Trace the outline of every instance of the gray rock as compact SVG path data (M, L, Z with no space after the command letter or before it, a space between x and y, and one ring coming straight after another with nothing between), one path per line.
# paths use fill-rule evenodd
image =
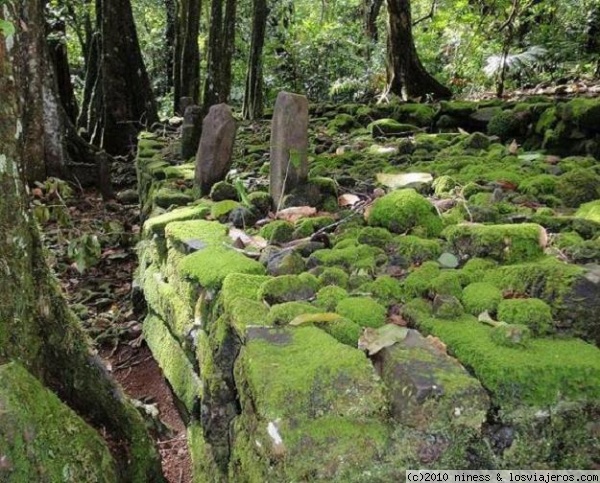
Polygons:
M302 257L297 252L288 249L272 254L267 261L267 270L269 274L275 276L286 275L290 275L302 273L305 269L305 263Z
M225 104L219 104L211 107L209 113L204 119L202 126L202 133L196 157L195 185L202 195L208 195L214 184L224 179L231 166L233 147L237 128L236 123L232 115L231 108Z
M183 96L185 97L180 97L179 104L179 112L180 114L184 114L186 110L189 106L193 105L193 98L191 97Z
M185 112L182 126L181 149L181 155L184 160L194 157L198 149L202 128L202 110L199 106L191 105L185 109Z
M308 176L308 163L307 159L308 141L308 99L304 96L281 91L277 98L273 114L271 137L270 166L270 193L276 207L285 194L305 183Z
M117 200L124 204L134 204L139 202L139 196L137 190L133 189L128 189L118 192L116 196Z
M239 207L235 208L229 213L228 221L236 227L241 229L250 227L254 225L257 221L257 217L256 213L252 210L244 206Z

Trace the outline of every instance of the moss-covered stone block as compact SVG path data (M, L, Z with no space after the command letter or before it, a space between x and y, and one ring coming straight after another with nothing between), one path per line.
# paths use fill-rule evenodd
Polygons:
M0 480L7 483L15 483L40 481L57 482L119 482L115 463L105 442L100 435L55 395L47 389L22 366L16 363L0 365Z
M459 298L462 296L462 285L463 277L459 270L442 270L431 282L430 289L431 295L450 295Z
M164 169L165 179L175 179L189 181L193 181L195 176L195 163L187 163L181 165L173 166L169 166Z
M461 271L465 280L465 284L477 282L481 281L487 272L498 266L498 263L494 260L475 257L468 260L462 268Z
M363 227L358 233L357 240L359 244L369 245L378 247L385 250L387 246L392 243L393 239L393 235L387 230L383 228L375 227Z
M395 191L376 200L373 205L368 216L368 223L373 226L378 226L386 228L390 231L396 233L402 233L410 231L415 231L418 229L428 236L435 236L442 230L442 222L435 209L431 203L425 198L412 189L404 189Z
M262 227L259 234L270 243L282 244L291 241L294 236L294 232L295 228L293 224L287 221L281 220L275 220Z
M368 327L377 328L383 326L386 320L387 312L386 308L370 297L350 297L340 300L336 307L336 312L363 327Z
M410 264L419 264L429 260L435 260L441 255L442 251L441 242L435 239L426 239L411 235L399 235L394 240L394 247L399 255L405 258Z
M337 132L349 132L354 129L360 127L360 125L353 116L349 114L343 113L336 115L334 119L329 122L327 126L328 130L334 133Z
M551 307L545 302L539 299L533 298L524 298L522 299L506 299L499 303L498 308L498 319L509 324L523 325L529 328L533 334L538 336L547 334L553 330L553 323Z
M143 333L147 344L178 399L182 402L190 415L198 399L202 397L202 383L197 375L191 362L179 343L171 334L166 324L156 315L150 314L145 319L143 325Z
M576 208L580 205L600 198L600 177L595 171L588 169L576 168L560 176L557 183L557 192L564 204L568 207Z
M349 280L349 276L345 271L340 268L336 267L327 267L320 273L318 277L320 282L322 286L332 285L336 285L344 288L348 287Z
M472 315L477 316L483 312L486 311L491 314L495 314L499 304L503 299L502 291L492 284L483 282L473 282L466 286L463 291L461 299L466 312Z
M362 352L345 346L315 327L298 327L294 328L252 328L236 364L236 377L242 389L242 398L251 398L259 415L266 420L273 421L279 418L300 419L306 417L337 416L351 418L381 417L385 408L383 388L375 375L372 365Z
M177 221L198 220L206 218L210 212L210 207L203 203L197 205L174 209L175 210L151 218L145 221L143 228L144 235L148 236L152 234L160 236L164 236L165 227L170 223Z
M397 106L394 110L394 117L401 122L413 124L422 127L428 127L432 124L435 114L435 109L431 105L421 104L414 104L410 103Z
M319 309L307 302L288 302L280 304L274 305L270 308L267 318L269 325L286 325L298 316L308 314L315 314L320 312Z
M316 217L302 219L297 222L294 233L294 238L303 238L308 237L320 229L332 224L336 221L332 216L320 216Z
M217 222L202 220L191 220L189 221L177 221L169 223L165 229L165 237L167 238L169 246L174 248L184 255L192 252L210 247L222 247L227 240L227 227Z
M438 276L440 272L439 264L435 262L425 262L425 263L411 272L403 281L403 289L408 299L416 297L427 296L432 280Z
M510 410L523 405L542 407L555 404L564 400L580 401L587 400L592 401L600 397L600 349L577 339L566 340L532 339L526 349L507 347L495 344L490 336L493 328L479 322L474 317L466 315L449 323L418 312L413 312L414 320L420 330L440 338L464 366L471 368L474 374L491 394L495 404L506 410Z
M235 273L241 273L259 275L265 274L265 269L263 265L257 261L251 259L240 253L225 247L213 246L202 249L183 258L178 266L178 270L181 275L204 288L215 290L220 288L223 281L228 274Z
M190 194L170 188L164 187L153 193L152 198L154 204L159 207L164 208L168 208L172 206L179 206L186 205L192 202L194 199Z
M464 427L479 431L485 422L490 403L488 396L481 384L466 371L458 362L441 351L415 330L409 329L406 339L379 352L376 357L381 369L382 378L389 392L392 416L400 424L424 431L434 431L442 429L459 432Z
M211 207L211 216L214 220L218 220L222 222L226 222L230 213L235 209L242 206L238 201L228 199L214 203Z
M286 275L272 278L264 282L261 287L258 295L260 300L264 300L270 304L275 304L294 301L308 300L314 297L320 286L318 279L309 273L305 273L298 275Z
M376 247L360 244L362 245L349 246L342 248L316 250L309 258L309 265L340 266L350 270L358 270L362 269L367 270L374 270L377 266L386 262L387 258L383 250Z
M386 137L412 134L420 131L420 128L412 124L401 123L393 119L386 118L377 120L370 123L367 128L373 137Z
M600 200L595 200L590 202L582 204L576 212L574 216L578 218L592 221L596 223L600 223Z
M397 279L387 275L383 275L376 278L374 281L361 285L359 291L363 293L369 293L383 305L388 306L399 303L403 300L404 293L401 283Z
M543 255L543 246L541 241L543 233L543 228L536 224L498 225L487 225L466 224L447 227L442 235L447 239L451 247L451 251L462 258L479 257L488 257L501 262L516 262L536 259Z

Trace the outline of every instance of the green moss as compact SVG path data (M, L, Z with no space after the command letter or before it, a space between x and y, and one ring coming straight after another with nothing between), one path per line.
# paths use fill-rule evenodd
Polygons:
M288 221L280 220L275 220L262 227L259 234L270 243L282 244L291 241L294 235L294 225Z
M467 282L476 282L481 281L486 273L499 265L493 260L475 257L468 260L463 267L461 271L462 271L464 278Z
M210 207L203 203L203 204L180 208L178 208L170 212L148 219L144 224L143 231L146 236L153 234L163 236L166 225L175 221L182 221L203 219L207 217L210 212Z
M461 144L464 149L469 149L477 151L486 150L490 145L492 141L489 137L479 132L475 132L470 134L467 138L463 140Z
M365 284L360 287L358 291L365 293L369 293L381 303L387 306L401 302L404 294L401 283L396 279L388 275L378 276L374 281Z
M303 326L295 328L261 329L255 331L242 350L238 360L237 374L238 388L243 379L242 405L247 397L252 399L256 414L268 421L289 418L300 420L304 417L312 418L322 416L369 417L380 415L385 405L381 384L377 382L371 364L360 351L345 346L315 327Z
M472 315L477 316L486 310L491 314L495 314L499 304L503 298L502 291L492 284L483 282L473 282L465 287L462 296L462 302L466 312Z
M440 112L449 116L464 117L468 116L473 113L478 109L478 104L474 102L464 101L442 101L440 104Z
M362 333L363 329L356 323L346 318L341 317L334 321L323 323L317 323L316 326L327 333L339 342L354 348L356 348L358 344L358 340Z
M336 286L332 285L321 288L316 295L315 305L321 308L326 311L334 311L338 303L349 296L347 291L343 288Z
M559 177L557 185L557 193L562 199L565 206L576 208L580 205L600 198L600 176L590 169L573 169Z
M416 228L420 228L429 236L435 236L442 230L442 223L433 206L422 196L412 189L404 189L395 191L375 201L368 216L368 223L373 226L381 226L395 233L403 233Z
M259 294L261 286L272 277L256 275L251 275L239 273L233 273L226 276L223 281L222 288L220 295L225 311L230 311L233 305L236 300L245 299L255 301L260 301Z
M455 270L444 270L430 282L430 291L436 295L449 295L460 298L462 294L462 277L460 272Z
M190 415L197 400L202 394L202 384L191 363L178 342L173 338L164 322L154 315L150 315L144 320L143 331L145 340L162 370L163 374L170 384L179 400L183 403Z
M294 301L307 300L315 296L320 284L317 278L307 272L299 275L287 275L271 278L262 284L258 294L259 298L264 300L270 304L275 304Z
M394 115L399 121L414 124L421 127L429 127L432 123L435 114L435 110L432 106L424 104L404 104L396 107L394 110Z
M481 382L491 393L495 401L503 410L523 405L540 406L552 405L561 400L587 400L592 401L600 397L600 353L597 348L580 340L533 339L526 350L520 350L496 345L491 339L490 334L492 328L479 322L471 316L466 315L450 324L421 314L416 321L419 328L440 338L464 366L470 367Z
M541 174L527 179L519 184L519 191L529 195L537 197L541 195L554 195L556 192L557 180L556 176L544 174Z
M0 366L0 456L0 481L14 483L41 481L92 482L119 482L114 461L106 444L99 434L19 364L12 363Z
M166 188L161 188L152 195L153 201L156 206L163 208L168 208L172 206L179 206L186 205L194 201L193 197L190 195L181 191L170 188L164 187Z
M450 226L444 230L443 235L448 241L453 252L463 258L470 257L488 257L498 261L517 262L539 258L543 253L543 249L540 243L540 238L543 228L535 224L520 224L518 225L464 225Z
M383 137L399 135L407 133L414 133L421 130L416 126L411 124L400 123L393 119L380 119L370 123L367 128L373 137L383 136Z
M523 135L527 126L528 118L524 113L520 113L509 110L503 110L494 115L490 121L487 130L489 135L496 136L505 141Z
M268 192L256 191L248 194L248 199L251 205L260 213L264 215L268 213L271 208L272 204L272 200L270 195Z
M225 313L229 318L229 322L235 331L240 340L245 340L247 328L250 326L265 326L270 324L268 316L268 309L265 304L259 301L243 298L232 300L228 306L229 310Z
M370 245L378 247L384 250L393 240L393 235L387 230L383 228L373 227L365 227L359 231L357 239L360 244Z
M379 265L387 260L387 258L382 250L378 248L366 245L359 245L355 246L349 246L346 248L324 249L315 251L310 257L309 261L317 265L334 266L341 266L348 269L358 270L362 269L373 270Z
M581 205L577 211L574 216L577 218L593 221L593 222L600 223L600 200L595 200Z
M238 201L239 195L235 187L231 183L224 181L219 181L212 186L209 196L213 201L218 202L225 200L233 200Z
M441 175L443 176L436 177L432 183L432 187L436 196L441 197L448 195L459 185L451 176L445 175Z
M302 219L297 222L294 234L294 237L299 238L305 238L311 236L315 232L324 227L332 224L335 222L334 218L329 216L322 216L320 217L315 217Z
M248 274L261 275L265 273L265 269L263 265L233 250L223 247L215 246L202 249L183 258L178 267L180 274L197 283L201 286L208 289L219 289L226 276L232 273L244 273Z
M386 308L370 297L351 297L340 300L336 307L336 312L363 327L367 327L378 328L385 324L387 313Z
M231 200L225 200L214 203L211 208L211 217L216 220L225 221L230 212L237 208L241 206L237 201Z
M332 285L336 285L343 288L348 288L349 277L347 273L343 270L339 268L335 267L329 267L324 269L318 277L320 282L322 286Z
M227 239L227 227L216 222L201 220L192 220L188 221L177 221L168 224L165 229L165 236L171 245L183 253L190 251L185 248L186 243L194 242L198 248L207 247L221 247Z
M600 102L596 99L576 98L564 105L561 114L562 119L566 121L570 121L578 127L585 129L596 130L600 122Z
M431 284L431 280L438 276L440 272L439 265L435 262L426 262L408 275L404 281L403 288L407 298L426 296L428 293L429 288Z
M328 130L334 133L337 132L349 132L355 128L360 127L358 123L352 115L343 113L335 116L335 118L329 122L327 126Z
M498 306L498 319L509 324L516 324L528 327L534 335L541 336L553 331L553 321L551 307L542 300L534 298L526 299L511 299L503 300Z
M464 314L464 309L459 299L452 295L436 295L433 301L433 312L436 317L440 319L456 319Z
M299 315L319 313L318 309L307 302L288 302L285 303L274 305L270 308L268 315L267 320L270 325L286 325Z

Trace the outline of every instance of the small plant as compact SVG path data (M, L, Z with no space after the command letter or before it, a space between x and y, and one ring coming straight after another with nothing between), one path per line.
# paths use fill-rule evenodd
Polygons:
M500 75L503 69L507 73L514 74L529 70L541 61L547 53L546 49L540 46L533 46L528 49L518 54L494 55L487 58L485 66L483 70L487 77L492 78Z
M84 234L82 236L70 241L68 247L68 255L75 263L77 269L81 274L87 269L95 265L99 262L101 255L101 246L97 236L89 234Z

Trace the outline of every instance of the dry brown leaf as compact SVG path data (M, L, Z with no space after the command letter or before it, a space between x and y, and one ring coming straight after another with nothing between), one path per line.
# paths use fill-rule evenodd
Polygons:
M545 228L541 226L539 228L539 243L541 247L541 248L545 248L548 246L549 238L548 234Z
M348 193L341 195L338 198L338 205L341 207L345 207L349 206L351 207L360 202L360 198L356 195Z
M408 334L408 330L407 328L392 324L387 324L377 329L369 328L365 328L358 342L358 348L361 350L367 350L369 356L373 355L385 348L404 340Z
M276 218L294 223L300 219L308 217L314 217L317 213L316 208L308 206L302 206L298 207L292 207L281 210L276 213Z
M432 347L436 349L438 351L443 354L447 354L447 345L438 338L431 335L428 335L426 338L430 343Z
M235 246L242 249L248 247L257 248L255 249L261 250L267 246L268 242L263 237L257 236L251 236L242 230L235 228L230 228L228 235L233 242L233 246ZM242 246L239 245L241 242Z

